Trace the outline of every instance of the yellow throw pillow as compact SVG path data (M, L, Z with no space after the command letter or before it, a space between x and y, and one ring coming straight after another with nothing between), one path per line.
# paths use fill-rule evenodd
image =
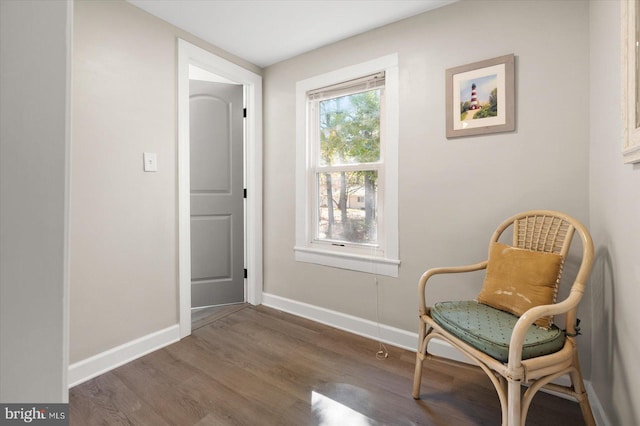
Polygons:
M478 302L520 316L530 308L540 305L555 303L563 264L563 257L559 254L530 251L495 242L491 242L489 256L483 288L478 296ZM546 328L550 327L552 323L552 316L541 318L535 321L536 325Z

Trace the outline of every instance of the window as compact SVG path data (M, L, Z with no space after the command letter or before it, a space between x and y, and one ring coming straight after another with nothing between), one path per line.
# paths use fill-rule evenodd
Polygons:
M397 55L390 56L297 82L297 115L296 260L392 276L398 275L397 206L397 166L398 122Z
M317 184L313 196L314 230L313 241L335 244L341 247L348 244L369 249L378 244L378 177L382 170L380 143L381 106L384 101L384 72L348 83L346 89L343 84L308 93L308 142L312 153L310 174ZM356 203L348 203L355 195Z

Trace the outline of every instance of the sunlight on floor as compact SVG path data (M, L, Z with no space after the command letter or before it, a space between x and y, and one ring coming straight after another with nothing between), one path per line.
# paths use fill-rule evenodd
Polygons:
M312 409L319 422L317 424L320 426L341 426L345 425L354 426L368 426L378 424L374 420L340 403L312 390Z

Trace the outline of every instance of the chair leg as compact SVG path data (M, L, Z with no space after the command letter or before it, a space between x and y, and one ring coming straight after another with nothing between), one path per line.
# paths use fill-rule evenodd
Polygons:
M417 400L420 399L421 378L422 374L422 366L423 356L419 351L416 355L416 361L414 377L413 391L412 394L413 398Z
M577 351L574 355L574 369L570 374L573 389L577 396L576 398L579 404L586 426L596 426L596 424L588 398L581 371Z
M508 414L508 395L505 399L505 392L508 386L505 378L501 375L497 375L500 386L499 390L496 386L501 405L501 426L507 426Z
M416 353L416 362L415 366L414 379L413 390L412 395L414 399L420 399L420 393L422 373L422 368L425 355L426 351L426 345L424 341L426 334L426 325L421 319L419 327L419 336L418 349Z
M507 425L510 426L521 426L521 382L517 380L508 379L508 401L507 416L508 414Z

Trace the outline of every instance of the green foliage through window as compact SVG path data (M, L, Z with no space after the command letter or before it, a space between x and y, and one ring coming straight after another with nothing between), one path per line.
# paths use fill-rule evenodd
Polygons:
M381 88L362 92L328 99L320 101L318 107L320 153L319 154L319 168L332 166L363 165L357 170L322 172L317 173L318 195L318 238L334 241L360 243L377 243L377 171L366 167L366 163L375 163L380 161L380 110Z
M321 165L331 165L373 162L380 160L380 89L324 100L319 103Z

